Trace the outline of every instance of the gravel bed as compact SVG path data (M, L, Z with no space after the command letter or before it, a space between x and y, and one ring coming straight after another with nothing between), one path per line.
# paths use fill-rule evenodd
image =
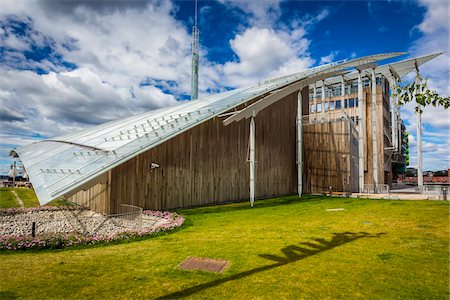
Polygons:
M17 236L31 236L32 227L32 223L35 222L35 232L37 237L42 236L60 234L80 234L86 236L109 236L126 231L135 230L146 230L163 226L170 222L168 219L158 216L143 214L133 220L127 220L117 217L113 217L109 218L102 214L90 210L82 209L66 209L62 208L57 210L41 210L23 211L17 210L13 213L0 213L0 236L12 235Z

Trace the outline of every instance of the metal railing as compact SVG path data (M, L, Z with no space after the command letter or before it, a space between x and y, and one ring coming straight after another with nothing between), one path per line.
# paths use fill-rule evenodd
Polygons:
M374 184L365 184L364 187L363 193L370 194L389 194L390 192L390 190L389 185L385 184L378 184L377 187L377 191L375 191L375 187Z
M336 110L331 114L330 115L327 111L324 116L321 113L321 112L313 114L307 115L302 116L302 123L303 125L316 124L334 122L350 120L351 121L353 126L354 126L353 122L349 116L344 111L340 110Z
M119 212L115 214L107 215L108 219L115 221L119 225L123 227L134 229L140 229L142 226L142 221L143 209L140 207L127 204L121 204L119 208Z

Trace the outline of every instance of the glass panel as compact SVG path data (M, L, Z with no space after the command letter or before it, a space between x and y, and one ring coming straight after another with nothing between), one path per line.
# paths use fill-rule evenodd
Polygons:
M335 102L333 101L328 104L330 105L329 108L330 110L334 110L335 108Z

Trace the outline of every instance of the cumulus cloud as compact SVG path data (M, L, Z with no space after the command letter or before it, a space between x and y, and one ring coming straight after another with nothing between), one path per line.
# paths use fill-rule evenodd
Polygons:
M250 24L251 26L266 27L272 27L277 19L281 16L281 12L280 5L281 0L261 0L257 1L237 0L220 0L218 1L229 7L234 7L239 9L248 15L246 19Z
M239 59L236 61L224 63L223 71L227 84L233 86L246 86L259 80L284 74L291 73L308 68L314 61L307 52L310 41L303 36L304 32L292 31L293 32L277 31L273 29L252 27L237 35L236 38L230 41L231 46Z
M4 0L0 13L0 46L2 53L0 60L0 88L2 145L22 145L39 137L51 137L80 129L85 127L176 103L174 96L189 92L190 80L190 39L185 27L172 16L173 8L170 2L116 2L112 3L98 2L79 2L75 1L56 3L52 1L29 2ZM151 86L142 84L150 79L159 83ZM0 156L7 157L8 153L3 147Z

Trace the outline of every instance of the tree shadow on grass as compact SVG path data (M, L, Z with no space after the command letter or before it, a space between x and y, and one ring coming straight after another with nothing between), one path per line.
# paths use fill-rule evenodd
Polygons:
M239 280L257 273L269 270L292 263L317 254L337 247L362 238L378 238L387 233L372 234L365 232L360 232L356 233L350 232L345 232L341 233L333 233L333 237L329 240L327 240L320 238L313 239L312 242L306 242L300 243L300 246L296 245L291 245L281 249L282 255L263 254L257 255L273 262L272 264L256 268L219 279L192 287L173 293L162 296L156 299L175 299L189 296L209 288L215 287L234 280Z

